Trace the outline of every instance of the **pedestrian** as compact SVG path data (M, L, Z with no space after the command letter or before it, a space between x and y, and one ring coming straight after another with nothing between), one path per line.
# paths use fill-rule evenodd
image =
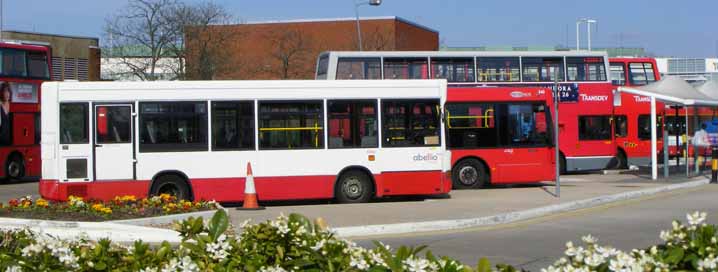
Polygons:
M710 145L710 144L706 130L707 127L705 123L702 123L699 130L696 130L692 139L692 143L694 147L694 159L696 172L699 172L701 162L700 160L703 156Z

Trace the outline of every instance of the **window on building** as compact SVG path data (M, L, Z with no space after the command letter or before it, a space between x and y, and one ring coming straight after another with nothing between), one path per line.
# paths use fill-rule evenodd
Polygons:
M440 146L440 104L438 100L382 100L382 123L383 147Z
M529 82L552 82L556 80L560 81L564 81L564 75L563 58L559 57L524 57L522 60L523 69L522 74L522 81Z
M253 150L255 146L254 105L254 101L222 101L222 102L212 102L212 149L220 151L229 150Z
M502 57L488 57L484 58L478 58L477 68L478 70L478 82L516 82L520 81L520 65L518 56L514 58Z
M428 79L428 63L427 58L384 58L384 79Z
M579 116L579 140L611 140L611 133L610 116Z
M648 84L653 82L656 80L652 63L629 63L629 77L632 85L639 86Z
M294 101L289 102L279 101L259 102L259 145L260 149L318 149L323 148L324 144L323 110L322 101L304 101L300 102Z
M207 130L208 117L207 119L207 103L198 101L196 102L146 102L140 103L140 121L139 125L140 129L140 135L139 152L166 152L189 151L208 151Z
M651 124L650 115L639 115L637 120L638 128L638 138L642 140L651 140L651 129L650 131ZM662 116L657 116L656 128L657 134L657 138L660 139L662 138Z
M346 80L375 79L381 79L381 66L379 58L339 58L338 61L336 75L336 79Z
M628 120L626 115L616 115L615 117L614 115L615 136L618 137L627 137L628 133L628 128L627 130L628 124Z
M433 78L443 79L447 79L448 82L475 82L474 67L474 58L431 58L431 69Z
M328 116L329 148L374 148L378 147L378 137L377 100L354 100L350 101L340 100L328 101Z
M615 86L624 86L626 82L625 67L626 66L622 63L611 63L610 66L610 73L612 84Z
M567 73L568 81L606 81L606 72L603 58L599 57L567 57L566 59Z
M86 103L62 103L60 106L60 144L84 144L89 143L88 138L88 126L89 110L88 112L89 105Z

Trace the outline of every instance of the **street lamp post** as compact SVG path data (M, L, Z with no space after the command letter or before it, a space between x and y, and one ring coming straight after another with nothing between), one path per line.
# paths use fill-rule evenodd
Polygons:
M591 51L591 24L597 24L597 21L593 19L583 18L582 18L576 21L576 50L579 51L580 49L580 24L582 23L586 23L587 25L587 30L588 44L587 42L588 51Z
M363 5L367 5L378 6L381 4L382 0L372 0L359 2L356 0L354 0L355 13L356 19L356 25L358 40L358 45L359 51L363 51L361 32L360 22L358 10L359 6Z

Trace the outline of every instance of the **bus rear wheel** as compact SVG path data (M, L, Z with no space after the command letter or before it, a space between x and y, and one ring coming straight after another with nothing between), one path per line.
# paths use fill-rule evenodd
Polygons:
M478 160L474 159L467 159L461 161L455 165L452 171L452 178L453 188L459 189L478 188L482 188L488 186L488 180L486 172L484 167Z
M373 190L370 179L364 172L356 170L350 170L340 176L339 180L336 185L336 189L335 196L338 203L363 203L367 202L371 199Z
M190 200L189 193L189 189L186 183L183 178L176 175L165 175L158 178L153 187L152 193L150 194L157 196L163 194L167 194L175 196L178 199Z
M24 161L21 156L17 155L14 155L9 158L8 158L5 169L6 177L12 179L18 179L23 177L25 172L24 169L25 171Z

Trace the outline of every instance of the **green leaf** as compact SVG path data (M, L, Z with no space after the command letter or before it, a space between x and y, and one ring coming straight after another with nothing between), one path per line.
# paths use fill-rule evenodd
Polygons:
M288 218L288 221L290 224L295 222L299 224L299 226L301 226L305 228L305 230L309 231L313 230L312 223L304 216L300 214L295 213L291 213Z
M209 233L213 241L214 241L223 233L227 230L229 222L228 221L228 217L226 213L223 209L219 209L212 218L210 222L209 229Z
M674 247L676 248L672 248L668 253L668 255L665 260L665 261L670 264L675 264L679 263L682 259L684 255L684 251L683 249L679 247Z
M102 261L95 264L94 269L97 270L105 270L107 267L107 265L103 262Z
M481 258L478 263L477 266L477 272L491 272L491 266L490 261L486 258Z

